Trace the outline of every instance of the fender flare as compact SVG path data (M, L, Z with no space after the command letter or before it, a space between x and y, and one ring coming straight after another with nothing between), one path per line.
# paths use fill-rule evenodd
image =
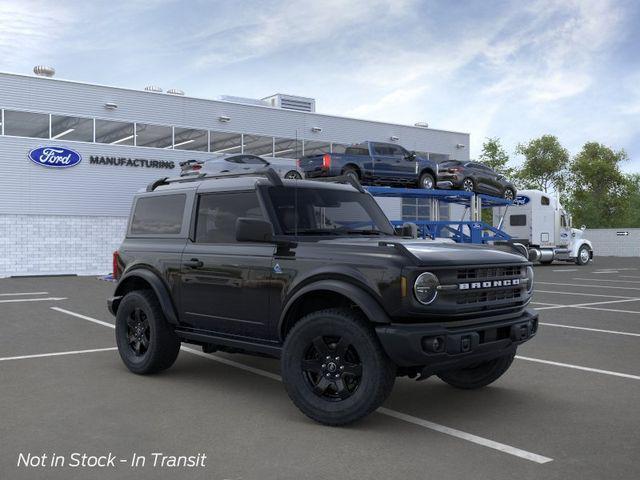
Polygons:
M330 291L345 296L354 302L363 312L372 323L389 324L391 320L388 315L372 295L367 292L362 288L342 280L333 280L327 279L313 282L301 288L292 295L287 301L283 309L277 326L279 334L282 338L282 328L285 320L291 308L300 298L309 293L316 291Z
M116 298L122 297L128 279L138 278L143 280L150 285L156 296L163 312L168 322L174 325L178 325L178 317L177 312L173 303L167 286L157 274L145 268L136 268L124 274L120 280L114 294ZM114 311L117 311L119 300L113 304Z
M576 258L578 254L579 249L584 245L588 247L591 252L593 252L593 248L592 244L589 240L585 239L580 239L573 247L571 253L571 257Z

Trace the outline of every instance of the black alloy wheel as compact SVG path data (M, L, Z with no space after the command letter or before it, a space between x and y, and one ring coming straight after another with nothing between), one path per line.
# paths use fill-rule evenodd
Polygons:
M168 368L174 363L178 355L181 343L172 326L167 322L159 303L154 293L149 290L136 290L129 292L124 296L117 309L115 331L118 351L123 362L130 371L137 374L149 374L158 372Z
M298 320L286 335L281 358L281 372L284 385L291 400L309 418L326 425L344 425L363 418L381 405L391 392L396 377L396 367L385 353L372 325L361 313L348 308L331 308L310 313Z
M129 315L127 319L127 336L128 344L135 356L139 357L145 354L148 350L150 342L150 328L147 316L141 308L135 308Z
M308 346L302 364L302 368L306 381L315 394L331 401L341 401L351 396L358 388L362 375L362 364L355 348L345 337L332 337L316 336Z

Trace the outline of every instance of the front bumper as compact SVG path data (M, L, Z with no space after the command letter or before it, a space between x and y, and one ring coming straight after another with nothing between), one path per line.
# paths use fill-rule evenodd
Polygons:
M114 316L115 316L119 305L123 297L121 296L115 296L107 299L107 307L110 313Z
M538 313L525 309L520 316L511 319L488 322L479 322L474 324L461 326L449 326L445 323L425 324L392 324L376 327L376 332L384 349L393 362L400 367L424 367L421 376L425 377L441 371L458 368L499 357L513 352L517 346L535 336L538 326Z

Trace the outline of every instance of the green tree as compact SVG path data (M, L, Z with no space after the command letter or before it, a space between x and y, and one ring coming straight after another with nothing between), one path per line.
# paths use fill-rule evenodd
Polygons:
M626 175L625 179L627 183L627 194L629 199L629 203L626 216L622 226L640 228L640 174L634 174Z
M513 177L515 173L515 169L507 165L510 159L502 145L498 137L487 137L483 143L482 152L479 157L479 161L488 167L509 178Z
M583 146L581 151L573 159L570 166L570 194L569 207L577 224L583 224L593 227L616 227L625 226L631 219L630 205L631 195L634 189L634 179L625 176L620 169L620 163L628 159L624 150L615 151L605 145L594 142L588 142Z
M554 135L544 135L526 143L517 145L516 153L525 156L525 161L517 175L520 184L526 188L532 188L549 192L550 190L561 191L565 189L568 174L567 170L570 158L568 150L563 147Z

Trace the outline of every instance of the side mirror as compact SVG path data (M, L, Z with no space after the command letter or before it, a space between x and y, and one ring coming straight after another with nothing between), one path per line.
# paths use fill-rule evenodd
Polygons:
M405 155L405 159L409 161L414 161L416 157L416 152L414 151L412 151Z
M267 221L261 219L247 218L238 218L236 221L236 240L240 242L273 242L273 232L271 224Z
M410 222L406 222L401 226L395 228L396 233L400 236L404 237L417 238L418 236L418 226L414 223Z

